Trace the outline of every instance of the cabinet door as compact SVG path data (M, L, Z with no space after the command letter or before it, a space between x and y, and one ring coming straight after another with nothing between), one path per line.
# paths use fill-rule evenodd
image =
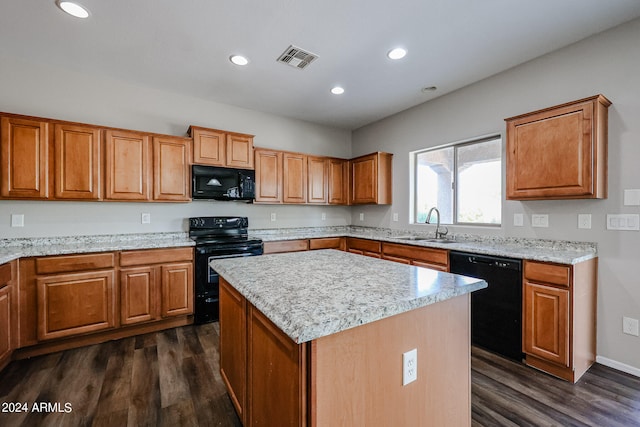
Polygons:
M377 177L378 163L378 159L376 155L371 155L352 160L351 165L351 182L352 186L351 197L352 195L351 204L361 204L376 203L378 190L377 186L378 182Z
M210 129L191 127L190 132L192 136L194 146L193 163L198 164L216 166L225 166L226 162L226 135L224 132Z
M108 130L106 134L105 142L106 150L105 182L106 186L105 198L111 200L150 200L149 182L150 178L150 149L149 136L134 132Z
M219 321L220 333L220 373L229 393L231 399L241 420L246 424L245 418L246 392L246 371L247 367L246 360L247 356L246 351L246 299L228 284L225 280L221 278L219 287L220 297L220 317Z
M48 123L35 120L28 120L9 117L2 117L0 121L1 133L0 143L1 147L0 155L1 189L0 193L1 197L14 198L46 199L49 195L48 165L49 135Z
M609 102L603 96L559 106L507 120L507 199L584 198L606 198L606 119Z
M349 170L348 172L349 163L347 160L339 159L329 159L328 184L328 204L347 205L349 201L348 193L349 185Z
M270 150L255 149L256 188L255 201L266 203L282 203L283 198L282 193L282 152Z
M291 153L285 152L283 155L283 203L306 203L307 199L307 166L306 155L297 153Z
M11 311L11 286L6 286L0 289L0 367L4 366L4 362L9 358L13 349L12 346L12 332Z
M314 204L327 204L328 200L328 169L329 159L324 157L307 156L308 183L307 198L307 203Z
M153 142L154 200L173 201L190 201L190 141L183 138L159 137L154 137Z
M564 366L569 367L569 290L546 286L525 281L524 319L525 323L524 352Z
M193 288L193 263L175 263L161 266L162 282L162 306L161 313L162 317L185 315L192 314L194 301Z
M63 124L55 124L55 199L73 199L96 200L100 199L101 173L100 159L101 141L101 132L99 128L88 126L79 126Z
M306 344L296 344L257 309L248 304L248 318L247 327L248 331L247 362L248 374L247 407L244 425L299 426L304 425L305 410L307 401L306 392L307 388L306 379L307 366L306 361Z
M114 271L97 271L85 273L73 273L44 277L37 279L38 332L38 339L43 340L59 338L79 334L99 331L115 327L114 276Z
M158 318L159 298L158 283L156 277L156 269L151 267L123 268L120 273L120 308L121 324L126 325L150 321Z
M226 134L226 166L245 169L254 169L253 137L248 135L234 134Z

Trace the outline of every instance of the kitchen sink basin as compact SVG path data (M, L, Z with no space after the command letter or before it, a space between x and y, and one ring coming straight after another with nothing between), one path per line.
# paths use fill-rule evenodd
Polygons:
M436 243L452 243L456 242L454 240L446 239L441 239L425 237L415 236L400 236L394 238L399 240L416 241L431 242Z

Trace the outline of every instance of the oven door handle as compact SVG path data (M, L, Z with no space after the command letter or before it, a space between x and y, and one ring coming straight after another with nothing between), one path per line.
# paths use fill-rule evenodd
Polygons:
M209 260L216 259L223 259L240 257L244 257L254 255L251 253L245 253L241 254L233 254L221 255L209 256L208 258Z

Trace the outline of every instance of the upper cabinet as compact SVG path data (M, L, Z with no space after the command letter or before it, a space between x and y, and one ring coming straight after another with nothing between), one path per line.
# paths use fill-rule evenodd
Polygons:
M328 187L329 173L328 175L329 158L313 156L307 156L307 182L308 186L307 191L307 202L311 204L327 204L328 200Z
M49 144L49 122L33 119L27 119L3 116L0 120L0 131L1 135L0 144L0 159L1 185L0 196L8 198L45 199L49 198L49 164L48 160Z
M307 156L303 154L297 153L283 152L283 203L307 203Z
M506 119L507 131L507 199L514 200L564 199L594 199L607 197L607 137L608 107L612 104L603 94L569 103Z
M349 204L349 198L348 194L349 188L349 161L344 159L334 158L330 158L328 161L328 204L345 205Z
M283 198L282 193L282 152L274 150L262 149L256 149L255 152L256 189L255 194L255 202L262 203L282 203Z
M150 139L148 135L136 132L113 130L107 130L105 140L106 151L105 160L105 198L111 200L122 200L139 201L150 200Z
M392 154L380 152L376 152L371 154L359 157L351 160L351 204L392 204Z
M254 169L253 141L253 135L234 133L213 129L191 126L188 131L193 140L193 163L196 164L247 169Z
M191 141L189 139L177 137L166 137L155 136L153 140L153 196L154 200L165 201L190 201L190 177Z
M55 187L55 199L98 200L101 195L101 132L99 128L92 126L84 126L65 124L55 124L54 141L55 161L55 175L54 179Z

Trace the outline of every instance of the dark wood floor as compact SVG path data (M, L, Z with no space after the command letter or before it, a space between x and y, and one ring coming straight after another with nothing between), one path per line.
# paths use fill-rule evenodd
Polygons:
M219 376L218 357L218 323L198 326L189 326L11 363L0 375L0 426L240 426L239 422ZM474 347L472 358L472 413L474 426L640 426L640 379L599 365L592 367L578 384L572 385ZM27 403L30 412L1 412L10 403ZM43 408L45 412L33 412L35 402L57 403L59 407ZM71 403L71 412L65 413L65 403Z

